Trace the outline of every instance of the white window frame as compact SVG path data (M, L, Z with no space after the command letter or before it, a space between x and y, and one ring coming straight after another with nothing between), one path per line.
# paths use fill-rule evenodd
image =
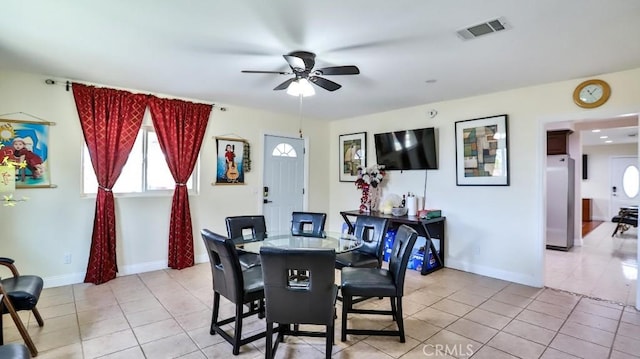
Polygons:
M120 176L114 187L114 195L117 197L149 197L170 196L174 193L175 185L167 189L148 189L148 150L149 146L148 141L148 133L155 133L155 129L150 125L142 125L135 141L141 140L142 159L138 166L142 166L140 182L141 191L125 192L117 192L117 185L122 176ZM90 198L96 196L98 187L97 182L94 182L95 186L93 192L89 192L85 191L86 184L85 177L85 169L89 169L95 180L95 174L91 162L86 143L83 142L81 161L81 196ZM198 194L199 174L199 168L200 156L198 155L194 169L190 178L191 185L188 189L188 195L194 195ZM125 165L125 169L130 165L129 160ZM136 150L135 144L132 151ZM167 172L171 175L167 166ZM172 176L170 181L174 182Z

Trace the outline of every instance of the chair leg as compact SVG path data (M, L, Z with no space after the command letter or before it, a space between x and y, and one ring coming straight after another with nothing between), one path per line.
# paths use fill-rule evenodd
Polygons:
M390 297L391 308L393 320L396 321L397 321L397 315L396 298L394 297Z
M264 319L265 317L265 304L264 299L260 299L258 304L258 308L259 312L258 313L258 318L260 319Z
M402 305L402 297L398 297L396 298L397 302L397 306L396 321L398 326L400 338L400 343L405 343L405 336L403 320Z
M36 357L38 355L38 351L21 319L18 315L9 299L6 295L1 285L0 287L0 296L4 305L7 309L15 324L22 338L29 350L32 357ZM0 313L2 312L0 309Z
M272 348L273 328L273 323L271 322L267 322L266 329L266 339L265 358L268 359L272 359L274 355L274 353L272 353L273 347Z
M242 331L242 323L243 307L243 303L237 303L236 308L235 327L234 332L233 355L239 355L240 346Z
M342 342L346 341L347 319L347 314L350 308L351 304L352 297L350 296L345 296L343 293L343 299L342 318L341 339Z
M613 237L617 234L618 230L619 230L620 224L618 223L615 228L613 234L610 236Z
M35 317L37 322L40 327L44 326L44 322L39 312L35 306L32 310L32 312L34 316Z
M329 326L330 325L326 326L326 337L325 358L327 359L331 359L332 350L333 342L334 330L333 325Z
M210 330L210 334L215 336L216 332L214 329L215 325L216 327L219 312L220 302L220 297L219 293L215 292L214 293L214 303L213 307L211 325Z
M334 307L334 316L331 329L332 331L331 337L332 339L332 345L336 344L335 343L335 319L337 318L337 314Z

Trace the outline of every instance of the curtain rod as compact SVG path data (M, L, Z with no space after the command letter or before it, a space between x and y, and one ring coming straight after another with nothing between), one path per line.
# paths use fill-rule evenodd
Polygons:
M80 81L61 80L57 80L53 78L45 79L45 84L50 85L55 85L64 86L66 91L70 91L74 82L88 86L100 87L111 88L119 90L127 91L135 93L139 93L151 95L156 96L173 96L166 94L151 93L147 92L115 87L109 87L104 85L91 83L87 83ZM201 103L210 104L212 107L212 109L218 109L223 112L227 111L227 108L218 106L214 103L207 103L207 101L198 100L192 99L181 98L174 96L171 98L185 101Z

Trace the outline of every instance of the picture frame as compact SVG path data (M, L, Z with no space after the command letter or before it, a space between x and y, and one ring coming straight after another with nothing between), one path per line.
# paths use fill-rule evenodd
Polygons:
M456 162L456 181L458 186L509 186L510 182L508 147L508 116L505 114L494 116L455 122Z
M217 156L216 157L216 176L215 185L241 185L245 184L245 168L244 151L246 140L235 138L215 137L216 141Z
M357 167L366 167L366 157L367 149L366 144L367 132L361 132L357 133L339 135L339 182L355 182L357 178Z
M49 140L49 134L50 126L55 123L44 121L35 121L4 119L0 119L0 160L7 158L8 161L15 163L23 163L23 166L15 166L15 188L50 188L54 186L51 184L50 163L48 154Z

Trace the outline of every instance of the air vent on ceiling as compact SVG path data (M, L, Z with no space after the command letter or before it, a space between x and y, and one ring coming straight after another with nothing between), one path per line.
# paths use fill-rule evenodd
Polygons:
M483 23L468 27L464 29L457 31L457 35L462 39L467 40L479 37L485 35L513 28L509 24L504 17L500 17L500 18Z

